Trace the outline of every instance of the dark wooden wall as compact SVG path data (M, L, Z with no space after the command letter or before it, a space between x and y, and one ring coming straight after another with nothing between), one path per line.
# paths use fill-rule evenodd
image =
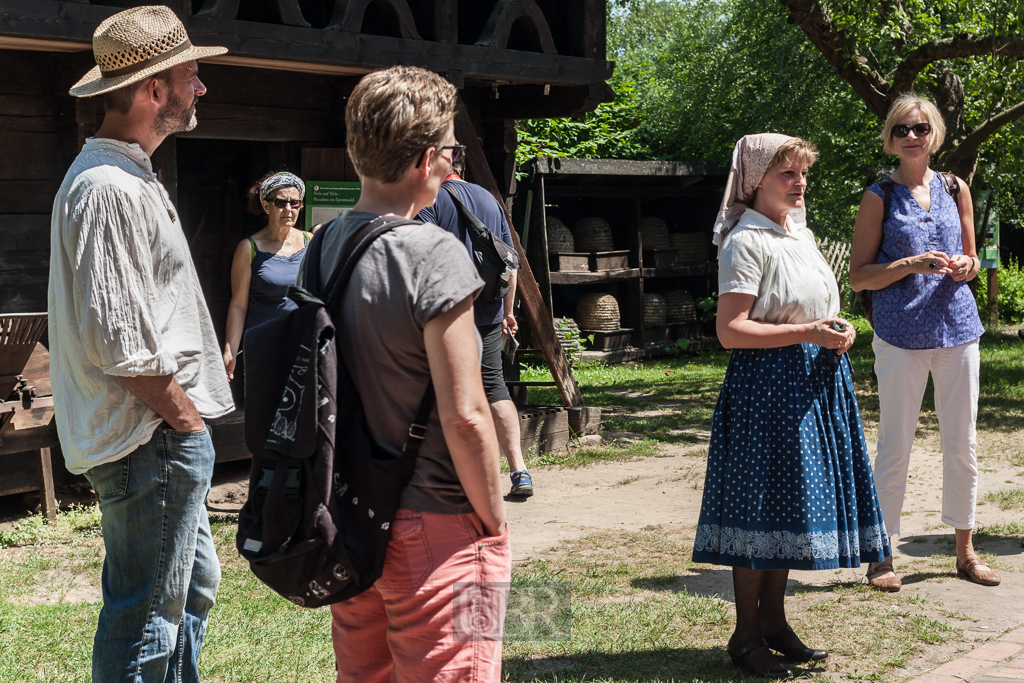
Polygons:
M45 311L49 253L49 220L53 199L66 169L61 152L61 103L53 92L53 68L47 56L36 53L0 51L4 74L0 79L0 223L0 312Z

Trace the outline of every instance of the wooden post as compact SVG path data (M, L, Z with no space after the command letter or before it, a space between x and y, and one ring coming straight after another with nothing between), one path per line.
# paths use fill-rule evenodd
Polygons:
M51 457L51 449L47 447L36 450L39 487L41 506L46 518L52 520L56 518L57 506L55 495Z
M989 308L990 324L992 328L998 328L999 323L998 316L998 268L991 268L987 270L987 292Z
M545 305L538 285L535 279L504 201L464 104L460 98L459 106L455 122L455 134L460 144L466 145L466 167L470 180L482 186L493 194L505 211L513 241L521 263L518 273L518 293L534 336L552 375L564 403L571 407L583 405L583 398L555 332L550 313Z

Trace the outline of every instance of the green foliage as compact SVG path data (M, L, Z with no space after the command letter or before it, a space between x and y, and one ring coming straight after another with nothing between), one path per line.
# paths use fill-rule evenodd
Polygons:
M1017 259L1011 256L1007 259L1003 260L998 271L998 310L1000 322L1004 324L1019 324L1024 323L1024 271ZM976 279L975 295L977 306L983 322L988 323L988 295L987 278L984 272Z

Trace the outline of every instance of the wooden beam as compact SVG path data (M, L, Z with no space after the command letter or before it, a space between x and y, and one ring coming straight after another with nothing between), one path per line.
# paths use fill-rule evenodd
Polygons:
M42 511L47 519L54 520L58 509L55 494L51 456L51 449L48 447L35 450L39 485L39 492Z
M460 143L466 145L466 167L468 179L482 186L493 194L505 211L513 241L521 262L517 277L518 296L522 302L532 332L556 383L563 401L568 406L582 406L583 398L553 327L551 315L544 303L539 287L535 279L497 183L488 164L481 144L464 105L461 100L455 123L455 134Z
M443 43L458 44L458 0L434 0L434 40Z
M192 131L178 134L179 138L200 139L245 140L262 142L327 141L332 138L329 123L329 113L325 112L269 107L206 103L200 101L197 107L198 126Z
M542 53L557 54L550 28L544 15L534 0L499 0L493 10L476 45L489 47L506 48L509 40L512 27L519 21L523 21L527 32L536 43Z
M458 69L468 78L489 81L501 80L515 83L588 84L608 80L615 65L607 61L571 56L362 34L236 20L205 15L181 16L193 43L200 45L222 45L232 52L227 57L290 62L299 70L344 67L362 69L384 68L396 64L412 64L440 73ZM52 50L54 42L67 43L66 49L90 49L92 34L100 22L118 11L117 7L34 0L3 0L3 19L0 23L0 38L39 39L45 42L44 51Z
M482 116L483 120L503 119L560 118L580 116L596 108L600 103L614 101L614 94L604 82L579 86L548 87L541 85L516 85L502 86L497 89L498 97L489 97L483 101Z
M332 18L328 23L327 30L338 30L360 34L366 11L372 2L380 2L388 6L397 22L399 31L403 38L417 40L423 40L416 28L412 12L406 0L335 0Z

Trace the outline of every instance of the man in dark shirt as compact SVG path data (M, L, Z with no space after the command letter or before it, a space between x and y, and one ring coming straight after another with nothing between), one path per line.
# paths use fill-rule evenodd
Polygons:
M505 336L513 337L519 328L512 311L516 288L516 273L510 277L510 292L500 301L490 303L477 299L474 303L474 318L483 343L481 368L484 387L495 422L500 445L508 460L512 483L510 494L527 497L533 495L533 482L522 455L518 412L505 385L502 369L501 349ZM462 160L458 158L446 182L455 182L454 188L465 206L500 239L510 247L514 246L504 211L492 194L481 186L463 181L459 175ZM470 255L473 247L469 229L449 194L443 190L438 193L435 204L424 209L417 216L419 220L437 225L452 233L464 242Z

